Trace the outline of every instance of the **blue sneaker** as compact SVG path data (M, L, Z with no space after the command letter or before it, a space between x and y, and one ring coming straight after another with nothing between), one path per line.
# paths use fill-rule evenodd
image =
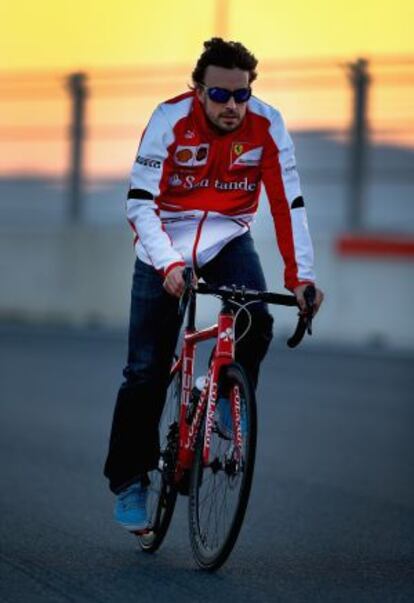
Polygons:
M114 518L117 523L129 531L134 532L142 532L147 530L149 526L149 522L146 509L147 495L148 488L137 481L122 491L117 496L114 512Z
M219 435L229 440L233 438L233 425L230 400L222 397L217 400L216 415L216 425ZM246 432L246 414L244 400L241 400L241 425L242 437Z

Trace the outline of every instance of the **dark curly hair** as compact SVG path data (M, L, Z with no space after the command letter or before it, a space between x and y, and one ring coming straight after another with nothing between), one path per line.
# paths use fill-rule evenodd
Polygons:
M234 68L238 68L242 70L249 71L249 83L253 82L257 76L256 69L258 62L254 55L245 48L241 43L232 41L227 42L218 37L214 37L209 40L204 42L204 51L199 58L195 68L192 73L192 78L195 85L204 83L205 71L208 65L213 65L230 69Z

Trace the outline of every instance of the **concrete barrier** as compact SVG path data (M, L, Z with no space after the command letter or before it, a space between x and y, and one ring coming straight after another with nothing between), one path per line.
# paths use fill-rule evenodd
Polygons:
M0 320L12 320L62 322L76 325L99 324L114 327L125 326L128 319L130 285L134 256L131 236L127 226L112 225L46 226L39 227L9 228L0 230ZM355 255L348 256L339 254L332 235L324 237L313 236L314 241L318 282L326 294L325 304L315 323L315 332L319 341L365 343L414 349L414 332L411 307L414 296L414 263L411 258ZM258 231L255 236L257 248L262 258L269 289L283 291L282 264L275 246L274 238L268 235L262 237ZM296 319L293 309L280 308L275 311L277 328L285 333L293 329ZM199 304L199 320L203 324L212 319L218 307L218 301L202 299Z
M82 225L78 226L51 226L9 229L0 233L0 275L2 284L0 296L0 317L5 318L40 321L58 321L76 324L105 323L116 326L125 323L128 310L131 272L134 260L131 236L127 227Z

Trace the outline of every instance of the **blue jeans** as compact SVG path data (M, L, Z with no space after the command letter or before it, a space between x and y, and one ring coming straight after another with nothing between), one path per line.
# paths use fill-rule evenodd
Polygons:
M157 466L159 454L158 425L165 397L169 373L180 327L177 316L178 300L167 293L163 287L163 279L154 268L136 259L132 288L127 365L123 372L125 379L119 390L113 418L109 449L104 471L110 482L110 489L116 493L139 478L143 474ZM218 285L236 285L266 291L266 285L261 265L250 232L234 239L225 246L216 257L198 271L206 282ZM240 362L256 386L261 362L265 355L272 337L272 318L265 303L251 305L252 323L251 329L236 347L236 360ZM242 311L236 326L236 336L246 329L246 317Z

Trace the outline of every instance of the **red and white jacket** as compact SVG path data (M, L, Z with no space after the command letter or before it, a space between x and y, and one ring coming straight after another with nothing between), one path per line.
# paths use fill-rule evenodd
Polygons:
M176 265L202 266L214 257L232 239L248 231L257 211L261 184L265 186L275 226L278 245L285 264L285 285L289 290L304 282L314 282L313 263L313 252L294 154L294 146L279 112L254 96L249 100L245 117L239 128L231 132L220 134L210 125L203 108L193 91L158 105L143 134L131 175L127 204L127 217L136 235L135 247L138 257L165 275Z

